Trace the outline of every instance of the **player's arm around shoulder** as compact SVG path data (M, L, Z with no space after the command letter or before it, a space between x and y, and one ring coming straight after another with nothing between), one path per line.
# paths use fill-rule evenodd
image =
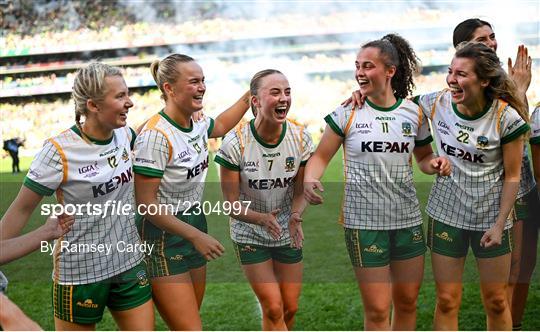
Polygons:
M226 134L239 123L242 118L249 108L250 106L250 92L248 91L229 108L223 112L215 119L213 128L209 134L209 138L215 138L224 136Z

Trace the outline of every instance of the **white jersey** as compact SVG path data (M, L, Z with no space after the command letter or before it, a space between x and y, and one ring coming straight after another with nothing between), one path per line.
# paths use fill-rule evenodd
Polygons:
M532 115L531 118L531 130L530 143L533 144L540 144L540 106L534 110Z
M429 130L429 124L417 105L408 100L399 99L391 108L381 108L367 101L359 110L351 110L351 107L340 107L324 118L334 132L343 138L345 179L344 197L340 222L347 228L375 230L388 230L405 228L421 224L422 220L413 180L411 160L414 147L429 144L432 140Z
M302 126L290 120L284 122L282 132L277 144L271 145L264 142L257 134L253 120L248 124L240 125L233 131L226 135L214 160L223 167L240 172L240 201L251 201L250 209L262 213L267 213L277 209L281 209L276 218L283 231L278 240L273 239L263 226L243 222L230 217L231 238L237 243L261 245L271 247L283 246L290 244L290 238L288 230L288 222L291 212L294 189L295 177L300 167L305 165L313 150L311 137Z
M57 201L65 206L90 204L74 214L75 220L72 230L55 242L53 279L60 284L76 285L98 282L119 274L139 264L143 257L142 252L125 252L127 245L140 245L140 240L135 226L133 209L134 205L134 184L132 170L131 145L135 135L128 127L114 129L112 138L106 141L95 141L91 143L83 139L78 128L74 126L60 134L47 140L34 159L23 184L40 195L51 195L56 191ZM129 213L113 211L112 202L119 206L129 206Z
M171 204L177 213L183 211L198 203L201 203L208 166L208 138L213 129L214 119L205 116L201 121L192 122L192 128L182 128L162 111L150 118L136 139L134 151L135 155L134 168L135 173L151 177L157 177L162 179L157 194L158 201L162 204Z
M528 131L529 127L516 110L500 99L488 104L482 113L474 117L467 117L458 112L456 105L452 103L450 90L442 91L420 96L416 98L426 115L430 118L435 135L439 154L448 158L452 164L452 175L447 177L438 176L429 197L427 211L429 216L441 222L458 228L476 231L484 231L493 226L499 212L504 176L502 145L512 141ZM506 224L506 228L512 227L510 217Z
M518 199L524 197L536 187L535 179L534 178L530 160L528 152L527 144L524 144L522 163L519 190L516 197Z

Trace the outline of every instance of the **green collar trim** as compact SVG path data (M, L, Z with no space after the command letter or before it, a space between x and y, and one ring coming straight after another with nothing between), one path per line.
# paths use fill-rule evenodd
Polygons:
M258 143L260 143L263 147L268 148L274 148L278 146L281 143L285 136L287 127L286 124L287 122L285 121L282 126L282 131L277 143L275 144L269 144L264 141L258 134L256 130L254 125L255 119L250 120L250 127L253 134Z
M185 128L181 126L167 115L164 111L165 110L163 110L158 113L162 116L162 117L175 127L183 132L189 133L190 132L193 130L193 122L190 118L190 126L189 128Z
M75 125L74 124L71 128L74 132L82 138L86 137L87 138L93 143L97 145L107 145L111 143L113 139L114 133L109 139L103 140L99 140L92 137L86 134L84 134L84 137L79 128Z
M480 118L486 114L490 109L493 104L493 101L488 101L485 106L483 110L478 114L473 116L469 116L465 115L460 112L459 111L456 104L452 102L452 107L456 115L462 119L471 121L472 120L476 120Z
M403 100L404 99L398 98L395 104L389 107L381 107L373 103L368 99L370 98L366 98L366 101L369 106L379 111L388 112L392 111L399 107Z

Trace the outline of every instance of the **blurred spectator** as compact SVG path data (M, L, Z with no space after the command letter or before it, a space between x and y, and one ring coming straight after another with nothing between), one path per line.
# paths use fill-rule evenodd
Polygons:
M19 148L23 146L24 146L24 144L25 140L18 137L16 137L11 139L3 141L3 149L8 152L10 156L12 159L12 170L13 174L19 173L20 172L19 161L20 163L19 156Z

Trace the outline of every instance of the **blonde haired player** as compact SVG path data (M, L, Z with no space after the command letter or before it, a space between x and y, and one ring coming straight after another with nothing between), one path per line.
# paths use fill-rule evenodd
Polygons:
M133 104L128 95L128 89L119 69L100 63L92 63L77 72L72 95L75 102L76 125L47 140L32 162L20 192L2 219L1 234L5 239L18 235L43 197L56 193L57 201L64 206L89 204L91 208L76 215L72 230L57 241L54 248L54 262L52 298L56 330L86 330L95 328L95 324L102 319L104 308L108 307L121 330L150 330L154 328L154 318L150 287L142 252L126 252L124 245L141 245L133 214L98 213L97 208L116 202L130 207L134 206L134 195L131 151L135 134L126 124L127 115ZM85 249L93 245L111 248L103 252ZM81 117L86 118L82 124Z
M204 296L206 280L206 262L222 255L224 247L207 233L206 219L200 208L209 161L208 138L223 136L238 123L248 109L248 93L215 119L204 116L200 121L193 121L192 116L203 108L202 101L206 90L205 79L202 69L193 58L182 54L172 54L161 60L155 60L151 66L151 71L165 101L165 108L147 121L136 141L134 166L137 202L141 207L172 206L174 211L161 211L145 214L139 225L142 238L160 249L148 255L148 266L156 306L170 329L177 330L201 330L202 326L199 311Z

